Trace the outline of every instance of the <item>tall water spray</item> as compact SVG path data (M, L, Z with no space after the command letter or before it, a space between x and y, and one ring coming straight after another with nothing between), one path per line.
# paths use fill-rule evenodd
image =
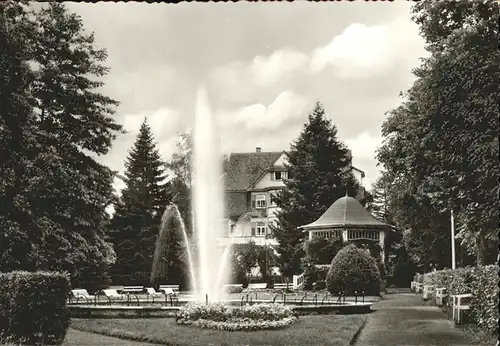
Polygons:
M197 279L196 295L198 299L204 300L207 295L210 301L218 300L221 289L221 285L229 272L227 251L217 245L217 238L224 236L225 229L223 221L224 213L224 202L222 172L222 157L220 147L220 137L218 133L217 119L213 117L209 105L206 90L200 88L197 93L193 133L192 180L193 193L194 231L197 241L197 261L196 265Z

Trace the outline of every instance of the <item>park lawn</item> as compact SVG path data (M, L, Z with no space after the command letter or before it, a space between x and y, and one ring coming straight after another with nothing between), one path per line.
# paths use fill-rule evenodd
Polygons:
M200 345L279 345L349 345L353 337L361 327L368 315L315 315L313 316L302 316L293 324L283 329L248 332L232 332L202 329L195 327L177 325L174 318L148 319L72 319L71 326L74 329L132 340L154 343L167 346Z
M61 346L153 346L153 344L149 343L130 341L106 336L89 332L85 332L76 330L70 328L67 333L64 341ZM0 343L0 346L23 346L23 345L11 343L4 344Z

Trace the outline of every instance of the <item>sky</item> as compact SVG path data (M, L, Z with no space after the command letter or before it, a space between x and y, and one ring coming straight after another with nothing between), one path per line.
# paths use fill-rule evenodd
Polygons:
M423 39L419 36L418 26L411 21L411 1L387 2L342 1L319 3L295 2L187 3L171 4L123 3L66 3L69 9L81 16L86 31L95 33L96 45L107 50L110 72L104 79L103 93L119 101L116 118L129 133L117 137L110 152L98 160L115 170L123 173L125 157L132 146L144 117L148 119L164 161L169 161L175 151L179 133L193 127L197 89L206 89L212 113L220 125L222 152L252 152L258 146L264 151L289 150L291 142L298 137L315 103L320 101L338 130L338 138L352 150L354 166L365 172L364 184L368 189L379 174L374 152L381 143L381 127L387 112L401 104L400 92L409 88L414 80L411 70L419 65L419 57L426 56ZM124 185L117 179L115 186L119 191Z

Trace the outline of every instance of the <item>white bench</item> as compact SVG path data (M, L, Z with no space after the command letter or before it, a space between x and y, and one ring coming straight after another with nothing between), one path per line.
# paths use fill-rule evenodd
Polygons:
M447 295L446 291L446 287L439 287L435 289L436 294L435 295L435 301L437 306L441 306L444 305L444 299Z
M415 285L415 292L418 293L419 293L423 291L423 285L424 287L423 283L418 283L418 281Z
M259 289L266 289L267 285L267 283L250 283L247 288L250 289L256 290Z
M275 289L286 289L288 284L289 288L291 285L292 287L292 285L285 283L275 283L274 286Z
M142 286L124 286L123 288L123 292L126 293L143 293L144 291L144 287Z
M166 295L177 295L179 290L179 285L160 285L158 291L158 292L162 292Z
M410 288L410 289L413 293L414 291L415 293L416 287L417 282L415 281L411 281Z
M150 287L149 288L145 288L146 293L148 296L155 297L163 297L164 295L164 294L160 292L156 292L154 288Z
M453 302L453 320L458 324L462 323L463 318L463 314L464 312L469 310L470 308L470 301L472 297L472 294L460 294L458 295L454 295L452 296Z
M104 289L102 291L106 297L110 299L111 301L114 300L125 300L127 297L128 296L124 294L120 294L114 289Z
M427 300L431 298L433 296L434 292L434 286L432 285L424 285L423 288L423 294L422 298L423 300Z
M86 289L74 289L70 291L73 298L76 298L77 301L77 303L79 299L83 299L88 302L91 301L95 301L96 297L95 295L90 295Z

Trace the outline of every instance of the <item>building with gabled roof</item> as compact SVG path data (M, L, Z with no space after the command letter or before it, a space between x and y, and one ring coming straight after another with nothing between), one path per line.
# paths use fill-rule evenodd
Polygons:
M270 225L277 223L276 215L278 208L273 197L285 186L283 179L287 179L288 173L285 167L286 159L286 151L263 152L259 147L255 152L230 154L224 179L225 183L226 220L228 229L227 237L218 240L223 245L230 243L247 243L252 240L258 245L275 245L277 241L270 236ZM361 185L364 172L351 166L352 172ZM365 193L363 189L360 193Z

